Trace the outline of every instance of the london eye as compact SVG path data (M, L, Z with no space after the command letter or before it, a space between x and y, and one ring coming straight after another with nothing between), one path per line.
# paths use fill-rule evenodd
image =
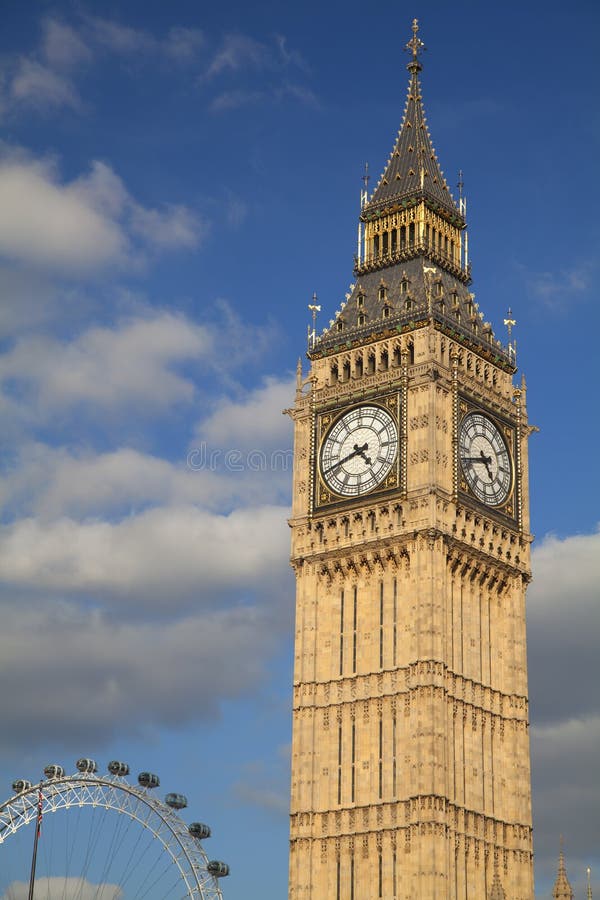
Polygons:
M141 771L135 784L128 780L130 766L120 761L109 762L107 774L100 774L95 760L83 758L77 761L75 774L66 774L62 766L54 764L46 766L43 779L36 784L22 778L12 782L13 795L0 804L0 900L156 900L186 898L201 900L224 900L219 881L229 873L229 867L221 860L209 859L203 845L211 836L210 827L202 822L185 823L181 815L188 803L184 794L170 793L161 798L159 776Z

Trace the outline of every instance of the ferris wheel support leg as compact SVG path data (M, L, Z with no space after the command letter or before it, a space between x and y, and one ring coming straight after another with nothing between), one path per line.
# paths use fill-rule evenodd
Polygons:
M34 844L33 848L28 900L33 900L34 894L36 867L38 843L41 830L43 800L43 796L41 790L38 793L38 812L34 837Z

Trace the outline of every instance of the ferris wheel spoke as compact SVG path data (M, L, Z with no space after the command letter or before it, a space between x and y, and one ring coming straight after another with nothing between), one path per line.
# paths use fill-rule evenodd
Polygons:
M31 827L37 827L39 794L43 822L36 880L36 900L114 900L118 897L134 897L138 900L223 900L217 875L227 874L227 866L219 863L212 870L200 841L210 836L210 829L198 822L188 828L177 812L188 803L182 795L170 794L162 801L151 790L159 785L158 777L143 772L139 779L140 787L128 783L123 777L130 769L123 763L110 763L108 776L98 775L95 762L85 759L77 761L78 775L66 775L60 766L48 766L45 771L46 778L36 785L20 780L14 783L15 796L0 804L0 896L15 900L26 892L25 863L31 859Z

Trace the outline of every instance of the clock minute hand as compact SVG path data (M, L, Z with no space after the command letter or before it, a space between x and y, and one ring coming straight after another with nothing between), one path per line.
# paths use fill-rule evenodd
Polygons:
M349 454L327 470L323 470L323 475L327 475L333 472L345 463L351 459L358 455L364 455L364 451L368 449L368 443L366 443L360 448L356 443L354 446L354 450Z
M463 462L477 463L481 463L485 465L486 470L491 482L493 479L493 475L490 466L492 460L491 456L487 456L486 457L482 449L479 456L473 457L462 457Z

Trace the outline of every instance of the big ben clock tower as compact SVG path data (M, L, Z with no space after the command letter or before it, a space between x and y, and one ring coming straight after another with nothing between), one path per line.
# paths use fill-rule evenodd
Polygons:
M354 283L330 327L310 339L310 376L299 379L294 411L295 430L292 559L297 581L289 900L532 900L533 884L525 618L525 593L530 574L526 393L524 383L514 388L515 354L497 340L470 292L464 203L453 201L435 154L424 116L419 75L421 42L416 21L410 43L408 96L402 124L384 172L371 196L363 195Z

